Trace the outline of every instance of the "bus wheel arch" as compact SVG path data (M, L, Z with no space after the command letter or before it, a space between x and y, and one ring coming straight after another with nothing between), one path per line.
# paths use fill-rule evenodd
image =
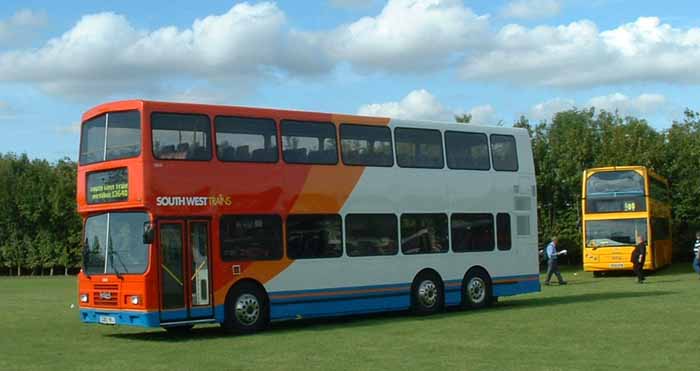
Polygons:
M258 332L263 330L269 325L270 317L270 303L268 294L261 283L252 279L244 279L231 286L226 297L224 316L224 321L221 326L229 332L241 334L248 334Z
M462 285L462 305L467 308L478 309L486 307L494 304L493 287L493 283L490 275L486 269L480 266L473 266L465 274Z
M427 315L439 312L444 308L444 303L445 299L444 292L444 283L439 273L433 269L429 268L425 268L416 274L411 285L411 308L414 313L420 315Z

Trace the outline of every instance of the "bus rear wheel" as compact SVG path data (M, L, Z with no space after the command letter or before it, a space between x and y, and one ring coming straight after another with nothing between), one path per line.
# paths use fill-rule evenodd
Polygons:
M225 307L225 317L223 325L224 329L230 332L242 334L248 334L258 332L266 328L269 322L269 314L267 297L263 291L257 285L248 282L244 282L232 288L227 297Z
M463 281L462 298L463 306L472 309L479 309L493 304L493 298L490 278L484 270L480 269L471 269L466 275Z
M431 272L423 272L416 277L412 285L412 308L414 313L418 315L429 315L441 311L444 306L444 299L442 282L436 274Z

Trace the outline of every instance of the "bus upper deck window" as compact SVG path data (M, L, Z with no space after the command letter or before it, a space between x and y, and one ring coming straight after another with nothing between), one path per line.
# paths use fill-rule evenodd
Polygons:
M152 147L154 156L158 159L193 160L207 161L211 159L211 153L210 126L208 117L204 115L186 114L154 113L151 120L152 132Z
M141 128L140 115L138 111L127 111L123 112L111 112L92 118L84 123L81 130L80 164L87 164L110 160L126 158L138 156L141 151Z

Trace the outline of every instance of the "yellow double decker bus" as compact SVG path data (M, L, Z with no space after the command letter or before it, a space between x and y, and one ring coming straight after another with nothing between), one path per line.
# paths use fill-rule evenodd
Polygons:
M584 271L592 272L596 277L607 271L632 269L630 257L635 245L636 236L640 234L647 242L647 258L644 266L644 270L655 270L671 263L672 250L670 193L668 183L665 179L644 166L619 166L588 169L583 172L582 192L583 262Z

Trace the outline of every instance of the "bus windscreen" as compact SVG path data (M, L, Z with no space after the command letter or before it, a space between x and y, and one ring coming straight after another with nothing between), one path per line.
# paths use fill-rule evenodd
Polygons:
M647 241L647 221L643 218L637 219L600 220L586 221L586 247L598 247L625 246L636 245L636 235L640 236Z
M85 224L83 259L83 269L86 274L141 274L145 272L148 264L148 246L143 243L144 224L149 220L147 214L142 212L122 212L118 213L108 213L90 216Z

